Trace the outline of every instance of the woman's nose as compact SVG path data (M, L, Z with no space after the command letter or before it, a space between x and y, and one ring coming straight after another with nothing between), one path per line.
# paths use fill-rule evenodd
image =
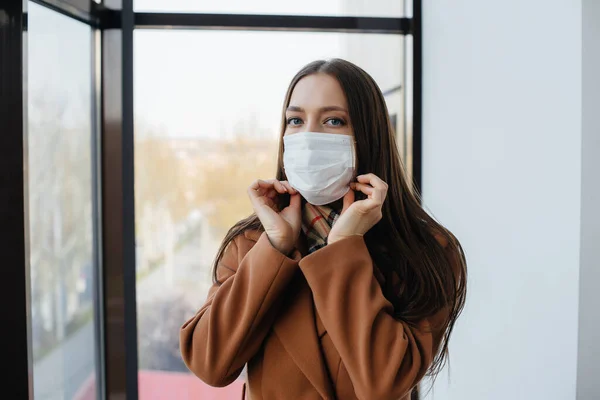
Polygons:
M319 127L318 120L316 119L309 119L305 125L305 131L310 132L319 132Z

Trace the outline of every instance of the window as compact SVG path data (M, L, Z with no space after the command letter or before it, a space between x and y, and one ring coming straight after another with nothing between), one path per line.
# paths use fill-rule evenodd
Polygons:
M5 390L8 397L24 398L32 391L36 399L98 400L124 395L129 399L239 398L241 379L224 389L210 389L186 370L179 353L178 337L181 324L203 305L212 280L211 270L217 248L229 227L253 211L244 193L252 179L274 176L282 104L287 87L294 74L309 61L339 57L357 63L372 75L384 94L406 165L418 183L420 179L420 4L397 0L349 0L286 2L271 0L210 2L150 0L2 0L0 11L12 23L0 25L0 71L0 122L6 134L0 136L0 159L7 172L1 176L0 216L8 263L23 267L10 270L5 298L16 303L6 311L15 329L8 333L14 362Z
M140 30L134 36L136 238L139 383L141 400L148 399L145 394L163 390L178 398L175 391L200 398L209 392L231 399L226 391L208 388L188 372L179 355L179 326L202 306L212 281L211 269L213 260L222 239L232 225L253 212L245 190L254 179L274 177L283 99L289 82L301 67L316 59L339 57L355 62L371 74L385 93L397 127L402 128L403 37L398 35L278 32L194 31L156 31ZM232 388L234 396L239 396L239 380Z
M95 349L99 334L94 330L94 276L92 196L92 137L91 28L86 25L30 2L29 6L28 57L28 165L29 187L31 313L34 395L36 399L94 399L97 362Z

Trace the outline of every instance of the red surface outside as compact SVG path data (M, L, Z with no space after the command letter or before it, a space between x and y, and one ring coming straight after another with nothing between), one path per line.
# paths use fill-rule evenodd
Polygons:
M191 374L159 371L140 371L138 376L139 382L139 400L241 400L243 380L238 380L224 388L214 388L207 385ZM87 380L78 393L74 396L74 400L95 400L95 380L93 376Z

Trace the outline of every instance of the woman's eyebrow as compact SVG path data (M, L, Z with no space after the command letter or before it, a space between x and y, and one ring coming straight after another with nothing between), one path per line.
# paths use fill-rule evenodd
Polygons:
M322 112L333 111L337 111L348 112L345 108L338 106L328 106L320 108L321 113Z
M327 106L319 108L319 112L336 111L349 112L344 108L339 106ZM305 112L305 111L302 107L296 106L288 106L286 110L286 111L297 112Z

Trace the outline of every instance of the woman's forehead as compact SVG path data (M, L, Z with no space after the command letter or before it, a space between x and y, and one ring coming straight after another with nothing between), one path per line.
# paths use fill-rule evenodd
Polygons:
M303 78L296 84L291 96L289 105L305 108L319 108L335 106L347 108L347 102L343 91L337 79L327 74L320 73L310 75Z

